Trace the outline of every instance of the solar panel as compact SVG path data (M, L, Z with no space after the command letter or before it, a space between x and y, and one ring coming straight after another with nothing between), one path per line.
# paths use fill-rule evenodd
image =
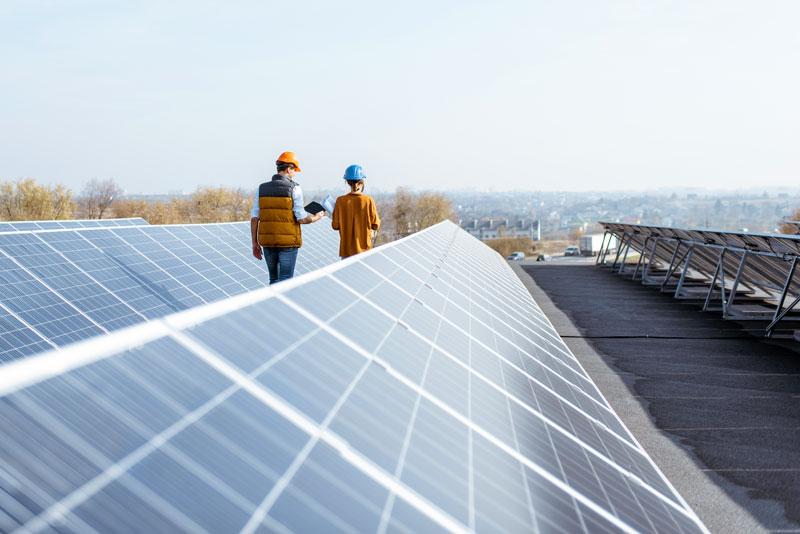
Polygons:
M662 291L671 291L676 298L704 298L703 310L720 310L724 318L772 319L765 331L769 337L777 325L800 301L800 281L794 276L800 253L800 236L703 229L685 229L645 225L602 222L608 233L618 236L621 244L613 258L606 251L598 257L598 262L610 265L621 274L627 274L647 285L659 285ZM754 308L742 308L735 304L738 297L741 302L743 296L758 300L759 304ZM636 266L628 265L626 259L630 252L639 256Z
M0 312L10 323L0 334L0 363L105 333L202 304L219 300L268 285L265 264L252 257L249 222L223 224L162 226L130 224L121 226L49 231L35 230L0 233ZM323 222L317 230L304 230L306 251L298 258L298 274L337 261L338 235Z
M134 218L108 219L72 220L34 221L23 221L19 222L11 221L0 221L0 232L29 231L74 228L97 227L136 226L148 225L149 223L141 217Z
M0 368L0 424L10 432L0 445L0 530L34 532L412 532L708 532L622 424L501 256L448 221L397 242L328 266L303 277L121 331L115 334Z

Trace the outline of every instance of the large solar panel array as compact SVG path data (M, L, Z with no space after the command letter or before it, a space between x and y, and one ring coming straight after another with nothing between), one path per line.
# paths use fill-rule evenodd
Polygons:
M120 331L114 335L11 364L0 369L0 424L7 432L0 444L0 530L9 532L85 533L164 532L266 533L313 532L708 532L614 413L503 258L453 224L445 222L417 234L287 282Z
M136 226L149 225L149 223L141 217L134 218L104 219L68 220L32 221L0 221L0 232L26 231L61 229L86 228L105 227Z
M140 226L43 231L19 231L0 233L0 363L23 357L200 305L263 287L269 283L265 265L252 257L250 221L238 223L188 225ZM304 226L304 244L298 256L296 272L302 274L338 260L338 235L324 222Z
M617 237L620 243L615 256L606 251L598 257L598 262L612 265L621 274L627 274L645 284L661 286L662 291L671 291L676 298L698 297L705 298L704 309L721 309L723 317L748 318L743 313L767 313L761 318L773 318L766 330L768 336L785 316L800 303L800 273L796 272L800 256L800 236L792 235L704 229L685 229L647 225L609 222L601 222L607 233ZM737 295L753 297L769 308L744 309L736 305ZM635 266L629 266L625 261L629 254L639 258ZM700 286L689 288L690 282Z

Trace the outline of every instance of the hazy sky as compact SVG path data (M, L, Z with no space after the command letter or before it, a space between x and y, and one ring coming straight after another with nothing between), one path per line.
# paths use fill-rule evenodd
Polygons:
M300 183L310 189L338 187L346 165L363 164L372 190L475 188L553 190L622 189L688 185L726 188L800 185L800 1L689 0L406 1L157 1L5 0L0 3L0 181L29 176L42 183L63 183L78 192L89 178L114 178L131 194L195 189L199 185L255 186L273 173L275 158L284 150L296 151L301 163Z

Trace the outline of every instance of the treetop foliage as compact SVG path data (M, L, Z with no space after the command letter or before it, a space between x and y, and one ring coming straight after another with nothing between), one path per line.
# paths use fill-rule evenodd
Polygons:
M23 178L13 182L6 182L0 183L0 207L3 219L12 221L31 220L45 220L72 219L77 204L73 201L73 192L62 185L52 186L37 185L33 178Z
M787 223L783 223L780 229L781 233L786 234L797 234L797 229ZM800 209L797 209L789 220L794 221L800 221Z
M412 193L405 188L400 187L396 191L394 199L389 209L389 213L379 214L382 218L384 227L382 234L390 240L401 238L436 224L447 219L455 221L456 217L452 204L443 194L425 192L417 194Z
M113 209L115 217L142 217L151 224L176 224L199 223L232 222L249 220L253 200L251 195L240 188L233 189L220 186L218 187L199 187L188 199L174 198L169 202L150 202L139 199L123 199L115 202Z
M0 219L16 221L23 220L89 219L141 217L153 224L205 223L242 221L249 219L252 197L242 189L234 189L223 187L200 187L188 199L174 198L169 202L151 202L146 200L124 197L122 188L112 179L103 180L93 179L88 181L78 198L73 198L73 192L62 185L54 186L38 185L33 178L25 178L12 182L0 182Z
M534 242L530 237L522 236L520 237L506 237L488 240L483 242L496 251L505 258L515 251L523 251L527 256L534 252Z

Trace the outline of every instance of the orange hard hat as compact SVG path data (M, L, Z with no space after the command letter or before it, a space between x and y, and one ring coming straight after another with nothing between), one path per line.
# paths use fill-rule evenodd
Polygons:
M279 157L275 163L289 163L294 165L297 172L301 172L298 160L296 156L293 152L283 152Z

